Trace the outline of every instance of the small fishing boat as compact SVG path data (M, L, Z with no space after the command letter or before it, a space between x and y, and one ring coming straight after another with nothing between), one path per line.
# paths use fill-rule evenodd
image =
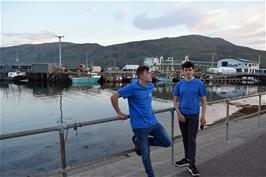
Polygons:
M73 84L85 84L83 83L87 84L85 83L92 84L97 84L99 80L101 77L101 76L96 73L88 73L88 76L84 77L72 77L71 79Z

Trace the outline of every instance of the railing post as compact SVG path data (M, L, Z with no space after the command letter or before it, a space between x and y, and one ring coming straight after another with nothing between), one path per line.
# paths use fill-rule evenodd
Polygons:
M226 127L225 138L225 142L228 143L229 128L229 101L230 100L226 99L226 122L225 120Z
M174 109L172 109L171 112L171 139L172 143L171 150L171 157L172 165L174 165Z
M62 171L62 175L63 177L67 177L67 174L65 170L66 170L67 164L66 159L65 146L64 133L64 129L62 126L59 131L60 141L60 147L61 155Z
M260 115L261 109L261 96L263 95L259 94L259 99L258 112L258 127L260 127L260 121L261 113Z

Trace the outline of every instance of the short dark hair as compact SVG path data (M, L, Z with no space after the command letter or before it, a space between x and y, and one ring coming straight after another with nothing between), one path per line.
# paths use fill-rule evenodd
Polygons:
M141 74L143 74L144 71L147 71L147 73L150 69L148 66L144 65L140 66L139 66L136 71L137 77L139 78Z
M194 63L191 62L191 61L187 61L182 64L182 69L187 68L193 68L194 69L195 68Z

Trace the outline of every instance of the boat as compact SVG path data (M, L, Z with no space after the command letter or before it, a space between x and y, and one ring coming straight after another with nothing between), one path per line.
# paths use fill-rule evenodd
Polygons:
M172 80L168 78L158 77L157 80L158 83L172 83Z
M85 77L72 77L71 79L73 84L98 84L99 79L100 81L101 76L96 73L87 73L87 76Z
M250 85L255 84L259 83L259 80L258 80L254 77L243 76L242 79L242 84L252 84Z
M25 72L17 71L13 72L8 72L8 80L10 80L16 82L28 82L28 77L27 77Z
M79 83L89 83L93 84L98 83L98 82L101 77L102 76L94 76L90 77L73 77L72 79L72 83L76 84Z

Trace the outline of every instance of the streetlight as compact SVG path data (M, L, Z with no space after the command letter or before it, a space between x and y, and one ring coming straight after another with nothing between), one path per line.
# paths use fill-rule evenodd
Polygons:
M59 41L59 68L63 67L62 66L61 61L61 38L65 37L63 36L59 36L59 35L55 37L58 37Z

